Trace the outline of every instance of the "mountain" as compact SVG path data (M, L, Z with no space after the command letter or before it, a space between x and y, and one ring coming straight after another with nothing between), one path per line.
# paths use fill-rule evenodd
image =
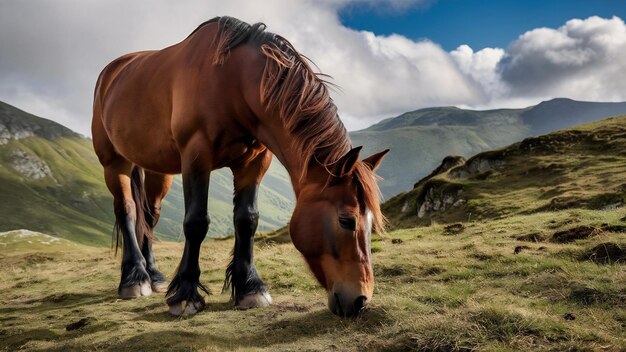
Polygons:
M529 214L538 212L576 208L593 209L613 209L626 204L626 115L594 122L536 137L530 137L504 148L480 153L463 162L462 158L445 158L444 163L457 162L450 167L441 166L439 170L416 183L412 190L398 195L383 204L383 210L394 229L434 223L446 223L487 219L498 219L515 215Z
M446 155L457 155L466 157L488 150L505 146L530 136L534 136L611 116L626 114L626 103L606 103L584 102L561 98L543 102L537 105L521 109L501 109L480 111L448 107L427 108L405 113L397 117L384 120L366 129L349 133L354 145L364 145L364 156L387 148L391 148L391 152L385 159L377 172L385 179L380 183L382 194L388 199L392 196L409 188L415 181L434 169Z
M55 122L32 115L0 101L0 215L0 232L25 228L89 245L107 245L111 243L110 235L113 227L112 199L104 183L102 169L95 154L90 140ZM284 225L290 217L294 202L292 190L288 176L278 162L274 162L264 180L260 190L259 205L261 212L259 231L268 231ZM212 220L209 236L220 237L232 234L232 178L228 170L217 170L211 176L209 209ZM157 229L159 237L165 239L179 239L181 234L183 214L182 183L178 176L164 203L161 220Z

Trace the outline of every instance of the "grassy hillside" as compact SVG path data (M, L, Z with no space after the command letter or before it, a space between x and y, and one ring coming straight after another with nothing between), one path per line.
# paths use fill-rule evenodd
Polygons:
M619 116L538 137L532 137L502 149L479 154L467 160L464 164L423 182L411 191L396 196L382 206L393 227L412 227L418 225L497 218L514 215L573 208L606 209L622 206L626 201L626 116Z
M272 292L275 304L268 308L246 311L233 311L226 294L220 294L232 240L213 240L204 244L201 258L202 280L212 293L207 299L207 310L193 317L180 319L169 316L162 295L127 301L117 299L115 283L119 274L119 265L108 250L78 245L65 247L61 244L38 250L13 244L12 251L0 251L0 266L12 269L0 271L0 350L11 351L21 349L36 351L101 350L126 351L130 350L275 351L407 351L520 351L539 350L562 351L617 351L626 349L626 277L623 263L614 253L607 263L601 249L610 247L607 242L626 248L624 208L611 210L567 210L509 217L504 219L468 223L453 233L441 225L390 232L383 237L375 235L372 249L377 283L371 307L358 318L343 320L331 314L326 307L326 294L317 286L293 246L278 239L258 239L256 252L257 268ZM161 242L155 248L163 272L172 275L182 251L182 244ZM584 226L600 229L589 237L562 243L553 240L554 233ZM546 236L529 243L529 235L537 232ZM0 248L7 242L0 234Z
M555 99L522 109L503 109L479 111L447 107L427 108L405 113L397 117L384 120L366 129L350 133L354 145L364 145L364 154L373 153L389 147L392 151L382 163L379 172L384 179L381 183L381 190L387 199L410 188L416 180L424 176L434 169L445 156L452 155L470 156L480 152L505 146L529 136L534 136L616 115L626 114L626 103L602 103L574 101L569 99Z
M104 183L102 169L93 150L91 141L54 122L29 114L14 107L0 102L0 214L0 232L25 228L91 245L108 245L114 221L112 209L112 199ZM260 191L259 204L261 211L260 230L268 231L284 225L289 219L294 202L290 182L286 173L279 163L275 162L265 179ZM220 237L232 234L232 178L228 170L220 170L212 174L211 185L210 209L212 220L209 236ZM177 178L173 188L165 202L161 223L157 229L159 236L165 239L179 239L184 211L180 178Z

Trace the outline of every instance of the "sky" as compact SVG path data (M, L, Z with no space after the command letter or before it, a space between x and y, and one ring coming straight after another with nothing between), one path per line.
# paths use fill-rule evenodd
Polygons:
M626 1L618 0L331 0L272 0L258 1L188 0L175 2L166 0L41 0L37 1L3 0L0 5L0 100L37 115L52 119L89 137L93 88L99 72L108 62L128 52L162 48L181 41L201 22L219 15L230 15L251 22L266 22L269 30L288 38L299 51L312 59L323 73L329 74L340 88L332 93L342 119L350 131L364 128L380 120L423 107L452 105L477 109L527 106L556 97L595 101L626 101Z

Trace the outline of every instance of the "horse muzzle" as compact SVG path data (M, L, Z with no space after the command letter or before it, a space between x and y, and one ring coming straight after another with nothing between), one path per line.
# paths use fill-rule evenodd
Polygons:
M370 300L364 295L358 295L355 297L354 295L350 295L336 291L332 291L334 292L329 292L328 299L328 305L330 310L336 315L343 317L352 317L356 316L366 309L366 307Z

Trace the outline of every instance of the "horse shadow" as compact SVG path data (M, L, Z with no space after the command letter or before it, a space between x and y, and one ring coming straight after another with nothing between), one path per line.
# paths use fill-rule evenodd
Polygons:
M390 320L387 314L383 309L371 309L363 315L356 319L343 319L334 315L324 308L319 310L281 318L267 325L260 327L257 332L249 333L231 334L214 330L198 332L173 329L145 332L134 336L115 345L107 346L107 349L121 351L131 350L135 348L148 350L159 349L189 350L204 349L229 350L268 348L273 349L280 345L293 343L305 339L315 338L322 335L333 334L339 329L366 331L380 328L381 324ZM232 310L232 304L216 305L207 309ZM173 319L165 312L155 314L159 321Z

